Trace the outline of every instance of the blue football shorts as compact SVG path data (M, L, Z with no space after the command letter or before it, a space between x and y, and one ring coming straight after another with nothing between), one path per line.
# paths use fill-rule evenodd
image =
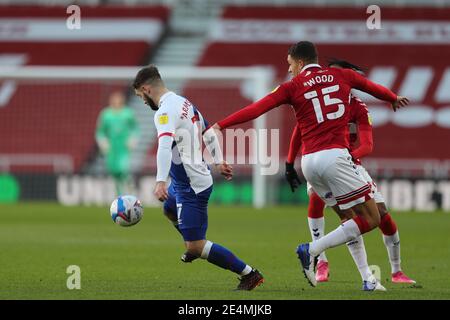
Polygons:
M183 236L184 241L194 241L206 239L206 233L208 225L208 202L213 188L212 186L197 194L196 194L192 188L178 188L171 184L168 189L169 197L164 203L164 210L177 215L178 221L178 226L180 231Z

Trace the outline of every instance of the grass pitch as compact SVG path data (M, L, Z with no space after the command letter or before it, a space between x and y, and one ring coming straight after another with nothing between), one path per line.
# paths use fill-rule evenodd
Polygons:
M112 223L108 208L65 207L56 204L38 203L24 203L13 205L0 205L0 299L230 299L450 299L450 214L441 212L431 213L404 212L391 214L399 226L403 270L418 282L416 286L391 284L387 254L379 229L364 236L370 264L381 267L382 282L389 291L371 293L361 292L361 279L345 246L331 249L327 253L330 263L331 280L312 289L303 277L295 253L296 245L310 240L305 207L274 207L260 210L244 207L210 207L208 238L227 247L246 262L257 268L265 275L266 283L251 292L233 292L238 282L235 274L200 260L184 265L179 259L184 250L181 237L157 208L145 208L144 218L139 224L130 228L122 228ZM68 290L66 284L68 276L66 269L70 264L81 267L81 290ZM337 217L328 209L326 213L327 232L338 225Z

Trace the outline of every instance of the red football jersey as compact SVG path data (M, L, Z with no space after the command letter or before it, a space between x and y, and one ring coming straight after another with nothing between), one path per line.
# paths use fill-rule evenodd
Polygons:
M322 68L317 65L311 65L290 81L279 86L269 97L273 98L278 104L289 104L293 106L302 138L302 155L332 148L350 148L349 139L348 124L350 120L350 97L351 89L355 88L370 93L383 100L393 102L396 98L395 94L383 87L376 85L352 70L333 68Z
M349 112L350 94L351 89L355 88L368 93L381 100L395 102L397 97L392 91L365 78L352 70L334 68L322 69L318 64L310 64L296 77L280 86L267 96L230 115L217 123L221 129L246 122L254 119L274 108L284 104L292 105L296 114L298 128L302 137L302 155L332 148L349 148L348 127L350 116Z
M372 126L371 120L367 106L357 97L351 94L350 107L350 114L348 126L349 135L350 151L354 157L354 163L361 164L360 158L365 156L371 152L373 147ZM293 163L301 146L301 133L299 128L295 125L291 138L287 160L288 163Z

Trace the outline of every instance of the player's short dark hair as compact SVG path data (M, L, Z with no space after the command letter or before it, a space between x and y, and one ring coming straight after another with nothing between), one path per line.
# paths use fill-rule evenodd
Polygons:
M312 42L306 41L302 41L293 45L289 48L288 53L292 58L296 59L300 59L304 61L306 63L317 63L318 59L318 54L317 50L315 46Z
M359 66L353 64L345 60L335 59L337 58L333 58L328 61L328 66L330 67L334 65L334 66L338 66L345 69L351 69L355 71L360 73L365 74L365 69Z
M147 84L159 84L163 83L162 79L157 67L155 65L151 64L151 65L145 67L140 70L137 74L133 82L133 86L135 89L139 89L142 85Z

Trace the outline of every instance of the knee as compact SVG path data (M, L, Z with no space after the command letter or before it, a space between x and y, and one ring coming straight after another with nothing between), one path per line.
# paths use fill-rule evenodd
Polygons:
M378 205L377 203L378 210L381 218L385 216L387 213L388 215L388 211L385 205L383 204L385 203L379 203Z
M204 247L204 243L199 241L192 241L194 242L187 241L186 244L186 248L188 253L195 256L199 257L203 254L202 253Z
M381 219L379 211L377 206L373 199L371 199L371 200L356 206L354 208L355 213L362 217L363 217L367 224L367 229L368 227L369 231L379 226Z
M377 228L380 224L381 220L380 214L376 214L371 216L368 222L370 228L373 229Z

